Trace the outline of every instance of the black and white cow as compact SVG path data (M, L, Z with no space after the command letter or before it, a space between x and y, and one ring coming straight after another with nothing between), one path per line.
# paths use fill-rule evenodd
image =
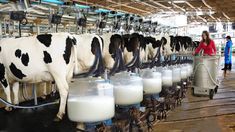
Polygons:
M161 53L162 49L163 40L161 36L162 35L158 35L156 36L151 36L145 37L146 45L147 43L146 48L146 53L148 57L148 61L154 61L152 60L157 59L155 58L160 56L159 55L163 53Z
M75 58L77 60L74 60L75 64L74 69L74 73L78 74L83 74L84 75L82 76L87 76L97 74L101 74L103 71L102 58L101 54L103 46L103 39L97 35L91 34L81 34L83 35L79 35L69 36L72 38L73 46L75 50L73 50L75 55L76 55ZM19 83L16 81L15 80L13 84L14 98L14 103L17 104L18 104L18 97ZM45 83L44 83L44 91L43 89L44 95L46 91ZM71 75L73 71L70 71L69 75ZM47 81L49 80L42 80L42 82ZM39 36L41 35L38 35L37 39L39 39ZM96 61L98 57L98 61L96 63L95 59ZM70 78L66 80L68 81L71 79ZM18 50L17 52L17 56L19 56L18 54ZM33 82L38 82L39 80L35 81ZM44 38L41 40L46 39L48 38ZM22 81L27 82L29 81L26 81L22 80ZM34 77L37 78L37 75ZM49 59L52 60L52 58ZM85 74L82 73L87 73Z
M125 70L124 62L123 57L124 44L124 40L122 36L123 35L108 33L107 34L103 34L101 37L103 38L104 46L103 52L102 53L104 65L106 69L110 70L110 75L115 74L113 73Z
M102 37L104 40L104 46L103 57L106 69L112 69L115 63L116 52L119 48L120 49L122 53L120 58L123 59L123 63L121 60L120 64L122 68L120 69L124 69L130 66L136 67L140 67L140 63L147 62L148 60L149 52L151 52L152 58L156 55L158 47L162 47L161 46L162 41L158 40L157 42L156 39L152 37L145 37L142 35L137 33L121 35L119 34L115 34L109 33L107 34L103 34ZM138 57L134 56L138 54ZM125 65L125 68L123 68L123 65ZM151 49L151 51L148 50Z
M102 74L103 71L104 73L103 61L102 57L102 53L104 45L103 38L100 37L100 36L93 34L82 34L78 35L73 35L74 37L77 41L77 53L78 65L77 70L78 68L78 73L87 73L86 76L92 75L97 74L95 75Z
M170 36L166 35L163 37L165 41L165 44L163 44L164 54L165 55L179 54L187 54L191 52L191 49L193 45L193 42L191 38L187 36Z
M19 82L36 83L40 82L55 81L59 91L60 97L60 105L59 110L57 114L57 119L62 119L63 115L65 112L66 101L69 87L68 84L72 77L77 63L76 54L76 41L74 37L67 33L55 33L51 34L44 34L30 37L14 38L4 39L0 41L0 80L7 97L7 101L11 103L10 88L9 84L13 84L13 91L15 96L18 97ZM18 103L17 97L14 101L15 104L19 104ZM8 107L5 108L8 109Z

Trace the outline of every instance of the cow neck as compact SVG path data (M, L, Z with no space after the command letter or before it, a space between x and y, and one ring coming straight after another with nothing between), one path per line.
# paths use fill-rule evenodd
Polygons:
M115 74L115 73L119 72L123 70L125 70L124 63L122 57L122 51L120 48L115 50L115 55L116 53L114 60L115 62L112 69L110 70L109 74L110 76Z
M136 68L140 68L140 50L138 49L134 52L134 56L132 60L131 59L131 63L130 61L126 66L128 69L132 70Z
M100 46L95 54L95 59L92 66L91 67L88 72L77 74L72 77L77 78L92 76L98 76L102 74L103 72L104 74L104 68L102 60L102 58L101 51Z
M158 49L155 55L152 59L151 61L150 68L154 67L156 64L156 63L160 63L161 54L160 53L160 49L162 48L158 47ZM156 62L156 58L158 58L157 60Z

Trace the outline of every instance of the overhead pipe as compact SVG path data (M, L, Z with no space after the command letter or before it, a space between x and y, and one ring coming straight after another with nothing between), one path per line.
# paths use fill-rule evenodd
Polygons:
M201 17L202 16L196 16L205 22L206 24L207 20Z
M223 16L227 18L229 20L231 19L223 12L222 11Z
M186 10L179 6L173 3L172 4L172 5L181 10L184 12L186 11Z
M187 1L185 1L186 4L192 8L196 10L196 8Z
M212 8L211 6L207 4L205 0L202 0L203 4L209 8L209 9L213 9Z
M216 20L215 17L211 16L213 15L208 15L213 19Z

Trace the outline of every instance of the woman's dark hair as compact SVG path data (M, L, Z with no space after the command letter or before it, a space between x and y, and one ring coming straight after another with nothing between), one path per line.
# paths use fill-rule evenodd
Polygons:
M209 34L209 32L208 31L204 31L203 30L202 35L204 34L208 37L205 39L202 37L203 40L201 41L204 42L208 45L209 45L211 40Z
M225 37L230 40L231 40L231 37L229 36Z

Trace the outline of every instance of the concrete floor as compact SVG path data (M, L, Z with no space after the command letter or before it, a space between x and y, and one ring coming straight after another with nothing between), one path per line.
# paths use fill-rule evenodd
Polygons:
M192 96L191 90L188 90L187 94L187 98L183 100L182 106L178 107L173 111L170 112L166 120L158 123L154 127L154 132L235 132L235 68L229 75L225 80L221 75L219 78L221 84L219 87L218 93L215 95L213 100L211 100L207 97L198 97ZM219 73L222 75L222 72Z

